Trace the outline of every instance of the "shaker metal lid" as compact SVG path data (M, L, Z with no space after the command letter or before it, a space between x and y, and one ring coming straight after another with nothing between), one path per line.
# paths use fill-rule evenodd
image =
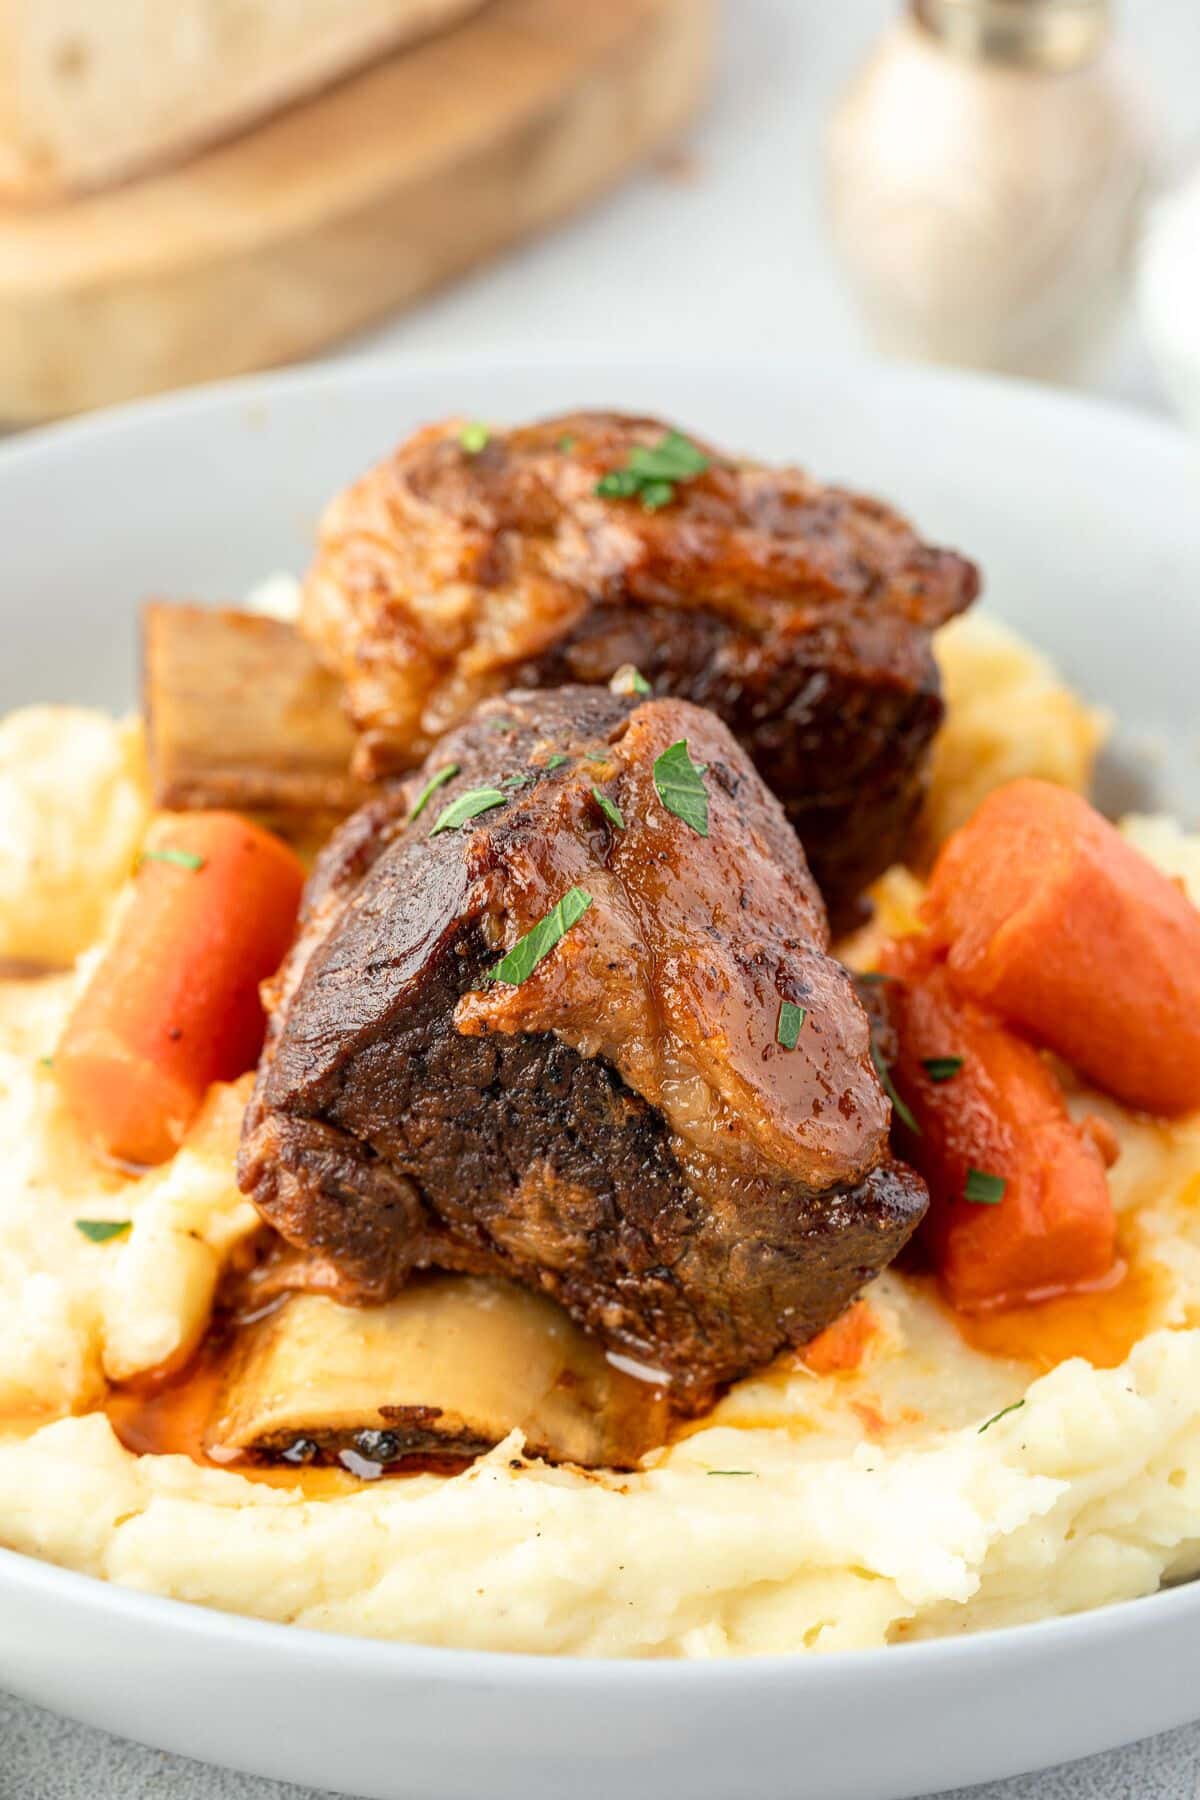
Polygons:
M1093 60L1107 41L1111 30L1111 0L909 0L916 21L956 54L979 60L988 60L1059 72L1078 68Z

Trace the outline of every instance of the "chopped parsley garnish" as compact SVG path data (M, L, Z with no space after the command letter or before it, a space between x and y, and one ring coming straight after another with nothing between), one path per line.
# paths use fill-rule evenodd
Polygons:
M479 422L472 422L464 426L459 433L459 442L464 451L471 455L477 455L486 447L491 438L491 432L488 426Z
M595 494L605 498L631 498L639 494L644 485L630 469L617 469L609 472L596 483Z
M546 772L551 772L569 762L569 757L561 753L554 753L548 758L543 766Z
M569 455L574 449L578 440L575 434L566 433L557 440L557 448L562 455Z
M652 694L653 690L651 685L633 664L625 664L616 670L609 683L610 691L621 696L639 695L643 696Z
M659 444L649 448L639 445L631 449L628 465L630 470L644 479L675 482L696 477L706 472L710 466L708 457L693 442L676 430L669 430Z
M529 774L512 774L502 779L499 784L502 789L510 793L515 792L534 778Z
M431 837L447 830L456 829L483 813L506 803L509 797L497 788L478 788L470 790L456 798L440 813L430 833Z
M450 763L430 777L417 799L409 816L408 823L413 823L422 813L433 794L455 777L460 772L460 764Z
M632 448L625 467L611 471L600 479L595 490L600 497L628 499L640 498L643 509L649 512L657 511L675 500L677 485L705 473L710 467L709 458L678 431L669 431L658 445L652 446L637 445Z
M787 1000L782 1000L780 1007L776 1035L778 1043L788 1050L795 1050L799 1034L807 1015L806 1009Z
M701 837L708 837L709 831L708 796L702 777L707 766L694 763L690 756L686 740L679 740L658 756L653 765L654 782L660 799L667 811L679 818Z
M591 788L591 793L605 818L615 829L620 830L626 829L624 817L619 807L594 784Z
M964 1198L971 1203L992 1206L1000 1204L1006 1190L1007 1183L1005 1178L971 1166L968 1171L964 1191Z
M101 1244L118 1238L124 1235L131 1229L132 1221L127 1219L119 1221L84 1219L76 1219L74 1223L76 1228L85 1238L94 1243Z
M205 857L179 849L164 848L144 851L141 856L141 862L153 861L162 862L183 868L193 872L201 870L205 865Z
M675 497L676 489L675 483L667 480L644 481L640 488L640 496L643 510L649 512L660 510L671 504Z
M1023 1398L1016 1401L995 1414L981 1425L978 1429L979 1434L986 1432L990 1427L1011 1414L1023 1408L1027 1401Z
M48 1069L53 1069L54 1065L54 1057L51 1055L44 1055L38 1059L41 1067Z
M754 1477L757 1472L744 1469L710 1469L705 1472L710 1476L727 1477Z
M519 722L511 719L500 717L494 717L487 720L487 729L496 732L506 732L519 729Z
M522 983L593 904L592 896L582 888L572 887L560 900L529 932L525 934L489 972L490 979L502 981L514 986Z
M963 1068L964 1058L960 1056L944 1056L924 1059L922 1065L930 1080L936 1084L941 1084L953 1078Z
M884 1059L873 1034L871 1044L871 1057L881 1084L896 1114L905 1126L915 1135L922 1135L921 1128L911 1110L899 1095L893 1082L890 1069Z

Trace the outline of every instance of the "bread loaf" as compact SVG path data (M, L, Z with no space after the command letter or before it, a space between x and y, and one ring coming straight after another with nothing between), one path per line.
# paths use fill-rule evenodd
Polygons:
M0 0L0 198L10 201L50 201L71 191L104 186L227 135L408 40L452 22L478 6L482 0Z

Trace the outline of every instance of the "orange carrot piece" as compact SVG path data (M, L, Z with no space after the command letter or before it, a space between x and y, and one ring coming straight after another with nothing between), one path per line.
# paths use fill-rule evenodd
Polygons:
M874 1313L866 1301L860 1299L800 1351L800 1358L810 1371L819 1375L853 1372L860 1367L871 1342L879 1333Z
M271 834L234 813L208 812L162 818L151 829L127 909L120 919L115 937L76 1006L55 1055L54 1068L66 1101L85 1137L106 1155L143 1166L161 1162L175 1153L211 1082L233 1080L253 1066L261 1049L265 1025L258 984L276 970L292 938L304 879L303 867L291 849Z
M946 949L951 974L961 991L997 1011L1124 1103L1167 1116L1200 1108L1200 914L1172 880L1158 870L1081 798L1050 783L1019 780L993 793L943 848L933 871L924 914L935 941Z
M891 1079L919 1126L919 1135L897 1123L901 1153L920 1171L930 1188L931 1204L920 1238L953 1305L965 1311L1020 1304L1102 1284L1116 1266L1116 1224L1103 1158L1091 1136L1069 1117L1061 1084L1040 1054L978 1006L957 994L944 964L935 963L921 940L907 940L886 955L883 966L896 978L886 987L888 1012L899 1044Z

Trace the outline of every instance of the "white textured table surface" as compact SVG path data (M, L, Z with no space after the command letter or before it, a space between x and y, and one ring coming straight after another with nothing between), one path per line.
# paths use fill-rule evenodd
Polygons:
M668 170L651 171L568 228L508 259L346 352L390 350L411 354L472 349L599 347L675 350L737 348L837 351L855 347L859 336L823 246L818 168L821 127L833 93L896 5L893 0L733 0L721 83L708 119L691 140L695 164L686 182ZM319 1800L311 1793L204 1768L106 1737L0 1695L0 1800ZM1199 1726L1060 1770L972 1790L977 1800L1195 1800L1200 1794ZM1200 140L1200 5L1191 0L1127 0L1125 26L1147 70L1166 129L1177 140ZM1147 406L1161 403L1133 324L1116 348L1103 388L1113 396ZM626 1791L631 1800L652 1789L631 1770ZM580 393L563 402L604 399ZM396 1800L423 1800L398 1790Z
M125 1743L0 1696L0 1800L327 1800L315 1791L240 1776ZM1194 1800L1200 1793L1200 1729L1200 1725L1038 1775L969 1789L970 1800ZM620 1800L653 1800L654 1777L631 1770ZM423 1800L397 1786L395 1800ZM966 1789L938 1800L968 1800ZM563 1770L563 1795L570 1793L570 1771Z

